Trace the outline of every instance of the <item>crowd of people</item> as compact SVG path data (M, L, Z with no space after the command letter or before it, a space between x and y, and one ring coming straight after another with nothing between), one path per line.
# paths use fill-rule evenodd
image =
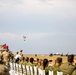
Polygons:
M76 75L76 57L73 56L75 55L68 55L67 58L67 62L65 63L63 63L63 61L62 57L57 57L56 60L48 60L48 58L43 59L37 58L35 59L31 57L32 58L26 57L22 54L23 50L20 50L20 51L15 54L17 55L12 54L10 51L6 50L4 52L0 51L0 75L11 75L9 73L10 65L9 67L9 62L14 63L20 64L21 65L25 65L26 66L27 65L32 66L33 70L35 65L36 67L41 69L44 70L45 70L45 75L49 75L49 70L52 71L53 71L54 75L57 75L57 71L62 72L63 72L63 75ZM1 68L2 67L4 68Z
M12 52L7 49L3 50L0 50L0 75L10 75L9 72L9 68L10 70L9 66L10 58L13 57L13 56Z

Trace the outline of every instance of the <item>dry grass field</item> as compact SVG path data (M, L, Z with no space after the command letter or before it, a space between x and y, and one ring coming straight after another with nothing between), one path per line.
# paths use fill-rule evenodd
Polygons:
M42 59L47 58L49 60L54 60L58 57L61 57L63 61L63 63L67 62L67 56L54 55L53 56L45 55L36 55L38 56L32 55L23 55L26 57L30 57L28 58L33 57L35 60L37 58ZM76 56L75 55L75 57L76 57Z

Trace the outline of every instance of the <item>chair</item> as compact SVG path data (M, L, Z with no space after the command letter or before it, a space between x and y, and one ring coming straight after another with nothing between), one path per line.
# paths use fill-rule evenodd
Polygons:
M33 68L34 67L30 66L30 75L33 75Z
M39 75L45 75L45 70L40 70L42 69L38 68Z
M19 72L19 64L16 63L15 65L16 67L16 74L20 73Z
M10 70L13 70L13 63L9 62Z
M21 64L17 65L19 66L19 75L22 75L22 68Z
M30 75L30 68L27 64L26 66L26 74L29 75Z
M26 75L26 70L25 65L22 65L22 69L23 75Z
M49 69L49 75L53 75L53 71L50 71Z
M19 75L18 72L18 64L16 63L8 63L11 65L9 66L13 68L9 71L10 75Z
M63 72L61 72L57 71L57 75L63 75Z
M16 73L16 63L13 63L13 73Z
M9 75L13 75L14 73L13 67L13 63L9 62L10 69L9 73L11 74Z
M37 68L38 67L34 66L34 75L37 75Z

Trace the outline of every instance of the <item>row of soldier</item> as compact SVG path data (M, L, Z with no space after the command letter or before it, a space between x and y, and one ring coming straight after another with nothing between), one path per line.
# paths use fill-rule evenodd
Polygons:
M49 71L54 71L54 75L58 75L56 74L58 70L59 71L63 72L63 75L76 75L76 58L74 58L74 55L68 55L67 58L67 63L63 63L62 58L61 57L57 57L55 61L51 60L49 60L46 58L42 60L42 59L37 58L37 59L26 57L23 56L22 51L22 49L19 53L18 51L17 54L15 56L10 52L7 50L3 51L5 52L0 52L0 58L1 56L0 64L2 61L3 59L3 62L6 66L6 68L3 64L3 66L2 65L2 63L0 66L5 67L6 69L7 71L9 67L8 65L10 65L7 63L11 62L14 63L12 62L17 63L23 65L27 66L26 65L32 66L32 69L35 65L38 69L39 68L43 70L45 70L46 75L48 75L48 71L51 70ZM8 73L4 73L0 71L0 75L10 75L8 71L6 72ZM1 74L2 73L4 74Z
M48 75L49 70L52 71L54 71L54 75L57 75L57 71L59 71L63 72L63 75L76 75L76 57L73 56L75 55L68 55L67 58L67 62L65 63L63 63L63 61L61 57L57 57L56 60L48 60L47 58L43 59L39 59L39 58L36 59L27 57L25 58L22 53L22 49L19 53L17 51L17 55L14 57L14 61L10 61L10 62L14 62L18 64L25 65L26 66L27 65L32 66L33 70L35 65L36 67L41 69L44 70L45 70L46 75Z

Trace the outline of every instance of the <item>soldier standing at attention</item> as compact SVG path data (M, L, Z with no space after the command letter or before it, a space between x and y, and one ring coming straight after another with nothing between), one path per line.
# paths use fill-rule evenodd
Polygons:
M63 63L60 67L60 68L63 73L63 75L71 75L74 70L75 70L75 66L73 65L74 55L68 55L67 60L68 62L67 63Z

